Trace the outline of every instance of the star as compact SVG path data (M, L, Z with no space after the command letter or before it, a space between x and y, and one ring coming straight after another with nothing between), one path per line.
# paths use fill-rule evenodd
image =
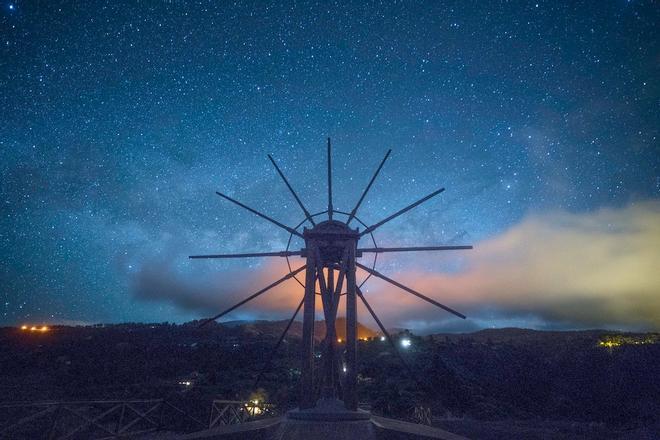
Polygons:
M432 246L459 236L456 243L489 243L536 212L588 213L619 209L628 202L660 199L657 114L655 89L658 9L651 1L586 8L533 2L526 8L504 8L472 2L380 5L377 13L356 3L308 1L303 8L285 8L273 1L266 9L237 3L182 10L175 1L135 5L129 15L119 13L114 2L91 0L79 4L74 15L42 1L37 14L28 14L28 3L4 2L6 15L22 19L3 33L0 108L3 120L0 198L0 252L4 324L19 322L27 316L85 321L181 321L196 318L208 305L161 297L162 302L143 301L167 290L153 287L161 276L190 298L200 292L214 292L217 274L243 273L241 264L231 261L193 265L186 256L195 252L248 252L256 249L280 251L289 237L218 199L213 191L222 191L290 226L301 221L301 212L265 155L271 153L312 213L323 211L326 202L324 144L327 136L333 138L336 208L350 211L387 149L393 152L357 214L368 226L442 186L447 192L379 230L379 245L418 243L421 236ZM401 270L421 260L412 255L406 260L385 262ZM460 263L450 262L427 270L459 272ZM267 273L270 262L253 260L248 263ZM222 279L238 292L242 285L229 276Z

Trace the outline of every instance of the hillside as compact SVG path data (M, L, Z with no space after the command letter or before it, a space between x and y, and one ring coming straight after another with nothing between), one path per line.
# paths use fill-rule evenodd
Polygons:
M286 327L288 321L284 320L282 321L238 321L230 322L229 325L256 336L269 337L279 337ZM377 332L358 322L358 339L371 338L377 336ZM346 322L344 317L338 317L336 321L336 327L337 337L343 340L346 338ZM325 321L315 321L314 337L318 341L322 340L325 336ZM302 323L298 321L294 321L287 334L290 337L302 338Z
M538 421L562 428L576 435L586 429L582 438L620 438L605 436L604 432L646 432L660 423L660 377L656 369L660 361L659 334L634 334L598 330L575 332L547 332L519 329L494 329L465 334L445 334L422 337L407 335L411 342L408 348L399 347L414 376L410 375L387 343L377 338L359 342L360 377L359 390L360 400L370 405L374 412L396 418L409 419L416 405L430 408L438 424L450 430L483 438L510 438L512 426L539 426ZM212 324L200 329L197 324L128 324L85 327L55 326L43 332L8 328L0 328L0 392L3 401L27 401L125 398L167 398L200 412L203 420L212 398L246 398L254 389L254 380L287 322L260 322ZM269 400L283 409L295 405L298 375L300 323L295 323L260 384ZM489 437L479 430L485 426L494 427L489 432L503 432L502 437ZM360 337L376 334L364 326ZM548 438L537 436L516 436L520 438Z

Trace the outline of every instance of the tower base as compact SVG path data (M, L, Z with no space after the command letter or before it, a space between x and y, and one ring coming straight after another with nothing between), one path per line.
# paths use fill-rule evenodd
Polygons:
M292 410L287 412L287 418L293 420L316 421L333 421L331 422L345 421L366 420L370 419L370 413L361 410L353 411L346 409L343 402L335 398L322 398L317 401L316 407L302 410L298 409Z
M437 428L405 422L393 419L373 416L364 411L350 412L359 413L362 418L354 419L333 420L306 418L315 416L326 417L328 413L292 410L283 417L266 419L242 424L225 426L180 436L162 438L170 440L328 440L347 440L351 439L368 440L467 440L466 438ZM301 414L306 414L301 418L294 418Z

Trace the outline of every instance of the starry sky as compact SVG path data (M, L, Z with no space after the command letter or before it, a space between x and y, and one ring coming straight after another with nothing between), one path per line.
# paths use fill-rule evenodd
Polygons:
M377 231L377 245L474 244L474 251L396 255L379 259L378 269L465 313L470 319L458 323L456 319L378 281L368 280L364 290L389 327L455 331L491 327L660 329L660 170L659 125L660 9L655 1L596 0L592 1L284 2L110 1L0 1L0 257L0 326L29 322L62 323L184 321L212 315L287 272L280 258L233 261L190 261L189 254L283 250L289 234L216 196L220 190L293 227L304 217L265 155L272 154L312 213L326 209L325 144L328 135L333 142L335 208L349 212L388 148L394 151L357 215L370 225L438 188L447 191ZM284 319L298 302L302 289L293 282L229 316L233 319Z

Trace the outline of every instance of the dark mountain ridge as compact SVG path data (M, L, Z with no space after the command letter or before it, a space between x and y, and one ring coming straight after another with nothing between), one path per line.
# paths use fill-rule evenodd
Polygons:
M446 420L461 418L490 422L549 420L568 424L599 424L599 435L611 429L638 429L660 423L660 378L657 367L660 363L660 335L656 333L636 333L596 330L560 332L505 328L458 334L439 334L421 337L408 332L405 336L411 344L398 344L403 335L394 335L397 347L416 376L411 377L386 341L368 336L359 342L359 397L376 413L397 418L409 419L415 406L424 405ZM257 321L245 323L211 324L199 329L199 321L182 324L122 324L72 327L53 326L44 331L9 327L0 328L0 393L3 401L25 401L135 398L163 398L183 400L190 407L200 408L200 418L205 419L209 402L215 398L233 399L246 398L255 389L254 381L288 321ZM290 334L283 342L259 385L270 400L283 409L296 404L301 328L300 323L294 323ZM323 324L317 322L317 335L321 335Z

